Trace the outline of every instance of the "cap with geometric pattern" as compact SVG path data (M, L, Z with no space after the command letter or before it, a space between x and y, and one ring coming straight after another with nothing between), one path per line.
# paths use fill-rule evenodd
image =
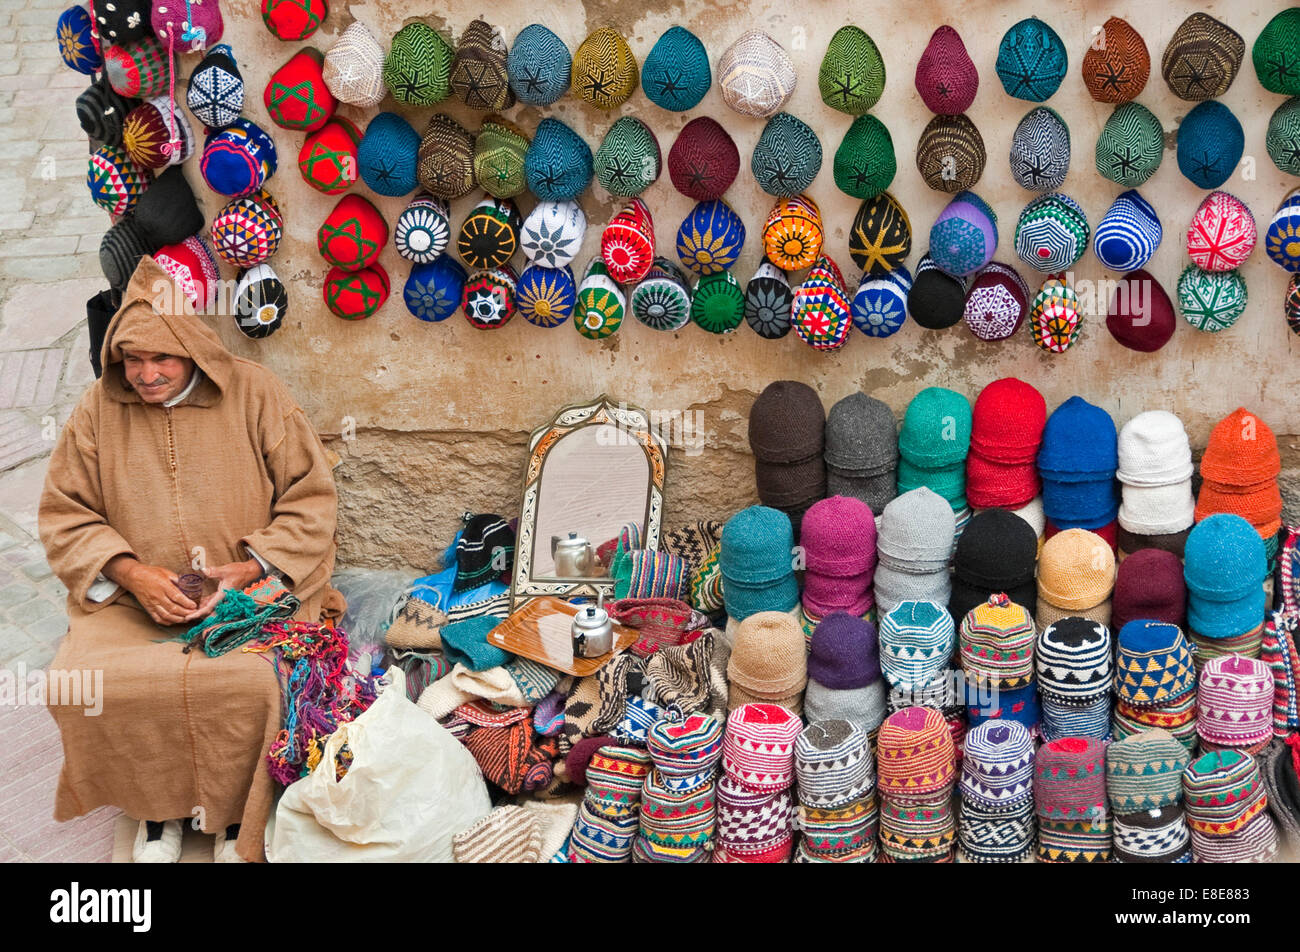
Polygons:
M639 80L638 64L626 40L618 31L608 27L602 27L593 31L575 51L572 63L572 84L575 92L583 100L599 109L607 110L616 108L628 100L636 88Z
M1085 705L1100 695L1109 694L1113 679L1112 644L1108 626L1080 616L1069 616L1047 625L1039 635L1035 650L1035 661L1038 688L1043 697L1060 704Z
M833 260L823 253L817 259L804 280L793 292L792 323L796 335L805 343L817 350L836 350L843 346L852 327L851 299L847 293L841 271Z
M611 194L624 197L637 197L657 180L662 168L662 159L658 141L649 127L638 118L625 116L616 120L594 155L594 171L596 179Z
M1090 232L1086 214L1075 200L1061 193L1051 193L1032 200L1022 211L1015 231L1016 252L1022 261L1041 272L1048 273L1063 271L1076 263L1087 249Z
M496 198L510 199L524 192L527 186L524 170L529 141L526 134L520 127L496 114L491 114L484 119L475 143L474 165L475 177L480 187Z
M458 254L467 267L473 270L488 271L508 264L518 247L520 229L522 221L515 203L509 199L499 199L488 197L477 203L467 216L460 229L457 242Z
M524 221L521 232L520 243L525 256L532 262L551 268L557 268L571 263L582 246L587 226L587 219L581 207L574 201L550 201L540 200Z
M687 269L698 275L729 269L737 260L745 241L745 228L741 217L722 200L699 202L681 223L676 236L676 248L679 259Z
M451 63L448 80L452 94L462 103L470 108L493 112L509 109L515 105L515 95L511 88L507 71L507 49L501 30L480 19L475 19L468 24L462 33Z
M389 279L382 265L377 262L355 271L345 271L337 267L331 268L325 280L323 294L328 309L338 317L348 320L361 320L371 317L386 301L389 291Z
M1021 186L1029 190L1043 192L1059 188L1064 181L1069 168L1071 153L1069 130L1065 122L1055 110L1045 106L1032 108L1020 121L1012 135L1010 158L1012 175Z
M317 245L319 253L330 264L345 271L359 270L375 263L388 239L389 231L381 212L368 199L356 194L348 194L343 196L327 216L318 230Z
M780 110L796 89L797 77L793 61L784 48L765 32L750 30L741 35L722 55L718 63L718 81L723 101L728 107L742 115L759 118L770 117Z
M664 32L655 43L642 65L641 74L641 86L648 99L663 108L676 112L683 112L699 104L711 86L712 78L708 55L703 43L691 32L682 26L674 25Z
M1095 167L1100 175L1121 185L1132 188L1142 185L1160 167L1164 150L1164 132L1160 121L1148 108L1137 102L1128 102L1117 107L1105 123L1095 146Z
M629 305L633 313L641 323L655 330L677 330L689 322L691 314L690 294L685 274L675 263L664 257L656 257L646 275L631 292Z
M875 43L865 31L854 25L846 25L837 30L829 44L820 66L818 76L819 91L825 104L836 110L855 116L862 116L879 101L885 86L885 63Z
M1166 730L1153 728L1113 742L1108 748L1106 755L1107 791L1113 812L1117 814L1128 814L1151 810L1180 803L1183 795L1182 774L1190 759L1187 749Z
M779 112L768 120L755 146L751 160L751 171L761 188L766 192L777 197L787 197L801 193L809 187L819 171L822 163L823 151L818 135L807 124L787 112Z
M446 113L434 113L422 137L417 154L417 175L421 186L436 197L453 200L467 194L475 185L473 138L469 131Z
M578 300L574 315L575 327L583 337L596 340L607 338L618 330L624 318L627 305L624 293L610 276L600 255L596 255L592 259L578 287Z
M439 322L448 318L461 308L465 283L467 276L465 269L450 255L443 254L429 261L413 264L404 287L404 300L409 311L418 319L428 322Z
M567 265L560 268L552 268L530 263L519 276L516 289L516 306L520 314L530 323L543 328L552 328L568 322L572 316L577 300L577 286L571 270Z
M516 310L515 295L517 283L517 276L511 267L507 264L499 267L474 272L466 279L462 299L462 310L468 322L474 327L481 330L491 330L500 328L510 321Z
M1115 662L1115 689L1119 700L1135 708L1148 708L1162 706L1183 696L1195 688L1196 674L1190 645L1179 626L1161 622L1134 620L1126 624L1119 633L1117 654Z
M525 172L529 188L540 201L570 201L576 199L590 183L594 174L593 157L590 147L574 130L558 119L547 117L539 123L525 161Z
M888 191L862 201L849 232L849 253L855 265L874 276L885 276L903 266L911 252L912 232L907 212L896 198Z
M572 58L567 46L553 31L538 22L525 27L516 37L507 56L506 68L511 88L521 103L536 106L545 106L554 103L568 90L571 78Z
M264 90L264 104L268 114L275 124L288 129L314 131L321 127L333 116L337 101L325 82L323 68L324 61L320 52L311 47L304 47L272 74Z
M1090 43L1082 61L1082 74L1085 86L1094 101L1108 103L1121 103L1133 100L1142 92L1150 76L1151 60L1145 41L1135 28L1120 17L1112 16L1105 21L1098 36Z
M668 160L669 175L674 187L683 194L698 201L708 201L720 198L734 180L739 170L740 157L736 144L724 127L711 117L703 116L691 120L681 130L669 151Z
M1244 277L1237 271L1214 272L1206 271L1190 263L1180 275L1177 288L1179 310L1185 320L1198 330L1216 333L1232 327L1245 311L1247 300L1247 287Z
M359 174L357 151L362 135L359 129L349 120L341 116L336 116L321 128L306 137L298 158L299 170L304 180L315 189L325 194L339 194L355 183Z
M417 21L403 26L394 36L383 67L383 80L389 91L397 101L412 105L432 106L447 98L450 92L449 78L454 52L451 44L438 32L423 22Z
M820 253L824 237L824 231L820 211L810 197L799 195L778 201L769 213L762 233L765 256L782 271L800 271L811 267Z
M323 81L331 94L339 101L364 108L377 105L388 91L383 81L384 51L371 32L359 21L353 21L325 54L322 72Z
M865 199L883 192L892 182L898 170L892 138L887 127L875 116L865 115L855 119L846 132L834 155L833 168L834 181L839 189L854 198Z
M1018 22L1005 33L1000 42L995 67L1007 95L1034 102L1043 102L1057 91L1067 71L1068 57L1064 44L1056 31L1035 16Z
M918 169L930 188L938 191L953 192L971 188L979 181L985 166L986 152L982 136L971 119L963 114L953 115L937 115L929 121L922 133L917 145L916 160Z
M1241 36L1225 24L1206 13L1197 12L1190 15L1174 32L1162 56L1161 69L1163 78L1176 96L1187 101L1200 101L1220 97L1228 91L1244 59L1245 43Z
M207 53L191 74L187 89L186 102L193 115L207 128L222 128L234 121L242 111L245 93L244 83L229 44L220 44Z
M213 217L209 234L216 254L232 266L242 268L252 268L273 256L278 249L283 235L283 217L273 197L264 190L254 194L237 198L220 209Z

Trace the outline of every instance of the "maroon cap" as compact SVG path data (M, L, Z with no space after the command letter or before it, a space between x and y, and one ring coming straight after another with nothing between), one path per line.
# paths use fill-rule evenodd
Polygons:
M668 170L673 185L681 193L698 201L709 201L719 199L736 178L740 167L740 155L734 140L717 121L709 117L699 117L686 124L679 133L668 154Z
M915 72L915 85L927 107L936 114L955 115L965 112L973 102L979 85L978 71L957 31L949 25L942 25L934 32L920 58Z
M1128 621L1149 619L1185 627L1186 603L1186 591L1181 560L1173 552L1152 548L1145 548L1131 554L1120 563L1112 598L1112 630L1119 631Z
M1107 328L1113 337L1124 346L1140 352L1154 352L1164 346L1173 335L1176 323L1174 307L1168 295L1156 279L1146 271L1139 269L1122 276L1117 282L1117 289L1112 299L1106 321Z

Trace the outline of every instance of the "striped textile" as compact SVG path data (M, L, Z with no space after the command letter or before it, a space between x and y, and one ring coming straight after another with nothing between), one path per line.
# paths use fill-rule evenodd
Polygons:
M794 745L802 727L802 719L785 708L774 704L755 703L740 706L729 714L724 733L722 753L722 769L728 775L754 791L780 791L790 787L794 780Z
M878 630L881 672L892 687L908 690L930 683L941 672L949 668L956 643L956 633L952 617L943 606L930 602L905 601L883 617Z
M1181 805L1171 804L1157 809L1114 816L1114 861L1122 863L1173 863L1189 861L1191 846L1190 832Z
M910 707L891 715L882 725L877 742L878 789L882 797L898 796L917 797L950 788L954 781L956 753L949 727L941 713L933 708Z
M709 780L692 790L680 791L665 786L657 769L646 776L643 792L638 837L633 849L633 862L667 862L686 863L707 861L716 824L716 793L714 781Z
M811 857L850 855L860 855L864 849L874 849L878 837L879 808L874 794L835 809L820 809L801 806L797 812L797 826L804 832L801 847Z
M1191 831L1191 844L1194 863L1265 863L1274 861L1279 849L1278 831L1272 816L1265 810L1261 810L1243 827L1231 834L1224 836L1215 836L1204 833L1193 827Z
M1231 656L1211 659L1203 668L1198 681L1197 698L1197 731L1203 740L1217 746L1245 748L1271 739L1273 731L1271 718L1274 687L1272 672L1264 662L1246 657Z
M1076 820L1056 820L1038 817L1038 838L1036 856L1039 863L1080 864L1103 863L1110 862L1112 851L1112 821L1108 815L1100 814L1090 819Z
M881 799L879 824L881 847L884 853L897 860L934 862L951 860L956 831L956 823L951 801L951 789L944 789L922 800L901 803L886 797Z
M1300 652L1297 653L1296 630L1300 615L1275 612L1270 617L1266 625L1261 644L1260 659L1269 665L1274 684L1274 692L1272 708L1274 735L1281 737L1300 729L1300 704L1297 699L1298 687L1300 683Z
M966 735L961 766L959 788L963 803L983 808L986 812L1020 810L1027 804L1032 812L1032 789L1035 749L1032 735L1025 726L1015 721L990 720L974 728Z
M1036 809L1040 818L1068 820L1077 820L1093 817L1106 812L1108 805L1105 782L1105 743L1093 738L1066 738L1045 744L1038 750L1035 760L1034 794Z
M1045 741L1051 741L1066 737L1087 737L1108 741L1112 735L1110 694L1101 694L1087 705L1063 704L1046 696L1042 697L1040 702L1039 731Z
M570 862L601 863L618 863L629 862L632 844L638 830L638 812L635 806L606 811L597 806L593 800L588 798L581 805L570 836L568 858Z
M1225 836L1241 828L1263 809L1267 802L1266 793L1255 758L1238 751L1220 751L1207 753L1196 759L1183 772L1184 804L1191 829L1210 836Z
M1197 741L1196 726L1195 691L1157 708L1133 708L1121 701L1117 701L1113 712L1112 723L1114 738L1120 740L1154 727L1163 728L1180 741L1187 750L1194 750Z
M519 806L505 805L492 811L465 830L455 835L452 840L453 860L458 863L538 863L541 858L541 834L536 817Z
M876 787L875 767L867 734L847 721L827 720L812 723L801 732L794 745L795 769L799 801L801 806L828 809L844 806L874 792Z
M1033 618L1025 607L1011 602L1005 593L995 593L988 601L972 609L961 622L959 637L961 664L968 678L974 678L981 682L996 682L1001 689L1014 689L1029 684L1034 675L1034 647L1037 636Z
M610 732L621 743L634 746L644 746L647 741L648 732L663 716L662 708L634 695L629 695L624 706L623 716Z
M1111 743L1106 753L1107 794L1113 811L1119 816L1147 811L1181 803L1183 796L1183 773L1190 759L1187 749L1166 731L1156 729Z
M957 848L963 862L1000 864L1020 862L1033 853L1034 848L1036 821L1031 797L1023 799L1011 808L991 809L983 803L963 797L957 835Z
M696 713L683 718L670 719L666 715L653 725L647 735L647 749L660 774L680 777L693 777L705 772L711 775L721 757L724 726L722 721L707 714Z
M715 862L738 861L785 861L793 845L795 807L789 788L772 791L757 791L746 786L732 776L725 774L716 782L717 820ZM724 854L720 860L716 852Z

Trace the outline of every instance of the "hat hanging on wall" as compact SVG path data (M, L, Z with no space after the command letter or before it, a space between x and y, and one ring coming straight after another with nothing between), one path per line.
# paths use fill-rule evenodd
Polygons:
M681 129L668 154L669 175L674 187L683 194L698 201L707 201L720 198L735 179L740 165L739 151L733 139L721 124L711 117L701 116L690 121Z
M224 25L218 0L153 0L150 17L152 30L164 47L176 53L197 52L207 49L218 43L222 36Z
M744 317L747 324L761 337L767 339L778 339L787 335L791 329L793 294L786 273L764 257L746 287Z
M121 146L124 119L132 109L139 105L139 101L122 96L116 92L108 82L105 75L101 73L98 79L79 95L76 101L76 110L79 124L88 137L106 145Z
M1289 7L1276 14L1267 24L1256 39L1252 47L1252 61L1260 84L1268 91L1289 96L1300 95L1300 69L1296 69L1300 61L1300 8Z
M936 115L927 124L918 142L916 159L918 169L930 188L938 191L955 192L973 187L980 180L986 161L986 152L982 137L973 122L965 115Z
M111 287L120 293L126 287L141 258L151 252L156 245L148 239L132 215L128 214L110 227L102 237L99 250L99 260L101 269Z
M439 33L425 23L416 21L403 26L393 37L390 49L384 61L382 75L385 86L397 101L411 105L432 106L442 102L450 93L450 75L455 52L451 44Z
M655 257L655 240L653 220L649 210L641 199L634 197L601 231L600 252L610 277L620 284L635 284L647 276Z
M581 248L587 227L587 220L584 212L576 202L539 201L523 222L520 243L525 256L529 261L550 268L560 268L571 263Z
M316 32L328 16L329 9L327 0L261 0L261 12L263 21L269 32L278 39L284 41L300 41L308 38Z
M526 134L521 128L497 114L491 114L484 119L475 143L474 168L476 180L481 188L496 198L512 198L524 192L527 186L524 168L529 142Z
M1012 176L1024 189L1041 192L1057 189L1063 184L1069 168L1071 153L1070 136L1067 124L1055 110L1045 106L1039 106L1032 109L1021 119L1013 133L1011 144L1010 161Z
M1082 74L1085 87L1096 102L1121 103L1133 100L1142 92L1149 78L1151 65L1150 55L1142 36L1126 20L1113 16L1106 20L1090 44L1082 60Z
M137 202L133 213L137 224L155 248L168 244L178 243L200 231L204 225L205 218L182 170L178 167L169 167L158 175Z
M807 196L800 195L778 201L767 216L762 235L765 258L781 271L800 271L811 267L821 252L824 239L824 228L820 212L815 202Z
M150 16L151 6L148 0L113 0L107 3L101 0L92 7L96 26L96 32L103 47L132 43L150 36L151 28Z
M822 100L829 107L853 116L862 116L878 102L884 90L886 78L885 63L875 43L865 31L855 25L845 25L837 30L830 41L819 68L818 83Z
M679 259L686 268L697 276L728 269L735 264L743 247L746 231L741 217L722 200L698 203L683 221L677 232L676 247Z
M973 103L979 84L978 71L960 36L954 28L945 24L934 31L917 63L914 81L917 90L929 110L940 115L958 115L964 113Z
M572 85L579 98L598 109L607 110L618 107L628 100L637 87L639 74L637 62L625 38L612 28L602 27L593 31L574 52L572 67Z
M1174 94L1185 101L1200 101L1220 97L1228 91L1239 70L1245 54L1245 45L1242 37L1225 24L1206 13L1197 12L1190 15L1174 32L1162 56L1161 69L1164 80Z
M976 338L989 343L1009 339L1021 327L1030 309L1031 295L1023 279L1015 268L998 262L990 262L974 276L965 300L963 319L967 327Z
M322 222L317 234L318 253L332 266L347 271L356 271L375 263L388 238L388 227L381 213L368 199L356 194L348 194L343 196Z
M741 35L722 55L718 63L718 83L724 104L741 115L759 118L770 117L782 109L797 87L797 76L792 59L782 46L766 33L752 29Z
M662 158L658 142L652 130L641 120L631 116L624 116L615 121L605 136L595 154L593 164L595 178L610 194L625 197L637 197L658 179L662 166Z
M441 255L431 260L413 265L404 286L403 297L409 312L418 319L427 322L439 322L445 320L462 308L465 282L468 276L463 266L450 255Z
M1108 269L1123 272L1133 271L1144 267L1158 248L1162 237L1162 227L1154 208L1135 190L1129 190L1117 197L1096 227L1093 242L1093 251L1100 262Z
M1264 238L1266 251L1270 258L1286 271L1294 273L1300 272L1300 192L1293 190L1285 198L1267 225Z
M540 201L574 201L590 185L594 172L594 159L589 145L574 130L558 119L547 117L539 123L525 161L525 173L529 189Z
M1217 101L1211 100L1200 103L1191 110L1178 127L1177 140L1177 158L1180 172L1199 187L1206 189L1218 188L1233 174L1244 153L1244 134L1241 124L1229 108Z
M855 265L874 276L883 276L904 265L911 251L912 233L909 218L903 206L887 191L862 201L856 214L849 235L849 254Z
M966 293L966 283L962 278L948 274L938 267L928 251L918 264L907 298L907 311L918 325L929 330L941 330L955 325L963 319Z
M103 60L96 41L94 24L86 6L78 5L69 8L60 15L56 24L56 37L62 62L72 70L91 76L103 66Z
M516 289L516 308L522 317L530 323L543 328L553 328L568 322L573 315L577 300L577 290L575 280L570 267L552 268L531 264L520 274Z
M360 130L349 120L340 116L336 116L320 129L307 136L299 153L298 166L303 179L313 188L325 194L338 194L346 190L357 180L359 167L357 152L362 136Z
M1159 167L1163 158L1164 134L1160 121L1149 109L1135 101L1118 106L1106 122L1095 146L1095 165L1099 174L1112 181L1130 188L1138 187L1147 181Z
M913 282L911 273L904 267L900 267L884 276L874 276L868 272L864 273L851 304L851 315L855 326L867 336L881 338L891 336L899 330L905 322L907 311L907 301Z
M655 258L649 271L632 291L628 304L638 321L655 330L676 331L690 321L690 296L687 277L680 267L661 255Z
M404 196L415 190L418 184L416 170L420 137L405 119L394 113L385 112L377 115L371 120L357 149L357 159L361 177L376 194L390 196Z
M451 64L449 79L451 91L461 103L471 108L494 112L509 109L515 105L515 96L510 86L506 65L508 53L501 29L476 18L465 29L462 33Z
M436 197L454 200L470 192L475 187L475 176L473 163L474 151L473 139L469 131L445 113L434 113L422 136L417 156L417 177L422 188Z
M893 181L897 171L897 163L892 138L887 127L875 116L865 115L856 118L850 126L835 153L833 163L833 177L838 188L852 197L865 199L885 191Z
M209 135L200 160L200 170L204 180L215 193L228 196L244 195L259 190L277 169L277 154L273 139L254 123L241 117L228 126Z
M508 264L496 268L474 272L466 279L462 300L462 311L470 324L480 330L498 329L510 321L516 311L515 298L518 277Z
M1141 352L1154 352L1164 346L1172 337L1176 323L1173 305L1168 295L1156 279L1146 271L1138 269L1122 276L1117 282L1114 295L1110 303L1106 321L1107 328L1114 339L1127 348Z
M1300 273L1292 274L1288 286L1287 293L1284 303L1284 316L1288 326L1293 333L1300 334Z
M207 313L212 309L217 297L217 283L220 277L215 256L202 238L196 235L181 242L162 247L152 254L155 260L170 275L197 313Z
M575 326L581 336L597 340L609 337L618 330L625 315L627 303L622 291L609 275L601 257L597 255L590 262L579 286L574 317Z
M826 255L819 257L803 281L793 291L792 326L799 339L815 349L824 351L837 350L845 344L852 325L851 301L846 291L842 274L834 261Z
M191 74L187 89L186 102L192 114L208 129L224 128L236 120L242 111L245 94L244 82L229 45L221 43L208 52Z
M165 93L168 88L169 74L166 52L155 38L149 36L139 41L123 45L113 44L103 50L104 70L112 88L122 96L145 99Z
M1044 101L1056 93L1068 69L1068 55L1062 40L1052 27L1035 16L1017 22L1007 31L1000 41L995 68L1006 93L1015 98L1036 102Z
M270 336L281 327L288 312L288 293L284 285L269 265L262 264L241 272L238 279L234 297L234 315L236 326L245 336L254 339L263 339Z
M123 127L123 146L136 162L154 171L181 164L194 153L194 139L189 120L182 110L176 109L176 104L164 96L156 96L129 112Z
M1051 353L1063 353L1077 342L1082 326L1082 319L1077 295L1062 273L1047 277L1031 303L1029 329L1035 344L1040 348Z
M691 321L707 332L715 334L729 333L742 323L744 315L744 291L739 282L730 271L720 271L700 277L691 293Z
M1207 271L1227 271L1240 267L1247 260L1254 248L1258 238L1256 223L1248 206L1237 197L1221 191L1215 191L1205 197L1193 216L1187 232L1187 252L1194 264Z
M1300 97L1293 97L1280 104L1270 118L1265 140L1267 152L1278 169L1287 174L1300 176Z
M278 249L283 235L283 219L277 203L269 193L261 191L252 195L236 198L220 209L213 217L209 233L212 245L218 256L231 265L240 268L252 268L273 256Z
M445 200L422 194L411 201L398 217L393 230L394 245L400 256L419 264L430 263L444 253L450 237L450 213L448 204Z
M990 205L972 191L962 191L954 197L936 219L930 230L930 257L940 269L955 276L967 276L979 270L990 262L998 244L997 216Z
M1247 288L1244 278L1236 271L1212 272L1204 270L1193 264L1187 266L1179 277L1177 288L1179 310L1185 320L1198 330L1215 333L1232 327L1244 312L1247 301Z
M800 194L809 187L819 171L822 163L823 151L819 138L810 126L789 113L780 112L769 119L755 146L751 159L751 171L761 188L770 195L784 197Z
M457 252L462 262L472 271L489 271L506 265L517 251L522 220L514 201L507 199L497 199L490 196L479 201L466 217L458 233Z
M1090 231L1085 212L1076 201L1062 193L1051 193L1032 200L1022 211L1015 230L1015 242L1017 254L1023 262L1041 272L1048 273L1061 271L1070 267L1087 251Z
M711 86L712 78L708 55L703 43L691 32L682 26L672 26L660 36L645 59L641 69L641 87L647 98L660 107L675 112L684 112L698 105Z
M87 185L93 201L115 218L119 218L131 210L151 181L152 177L148 169L133 160L125 150L115 146L105 145L100 147L88 158Z
M527 105L544 106L553 104L569 89L571 80L572 58L567 46L555 33L541 23L531 23L516 36L507 56L507 74L511 88L519 101Z
M364 108L377 106L387 92L383 79L384 52L374 36L360 21L350 24L325 54L322 70L323 80L330 93L339 101Z
M389 291L389 281L387 273L381 264L375 263L355 271L348 271L335 267L328 272L323 288L323 296L328 309L337 316L346 320L361 320L371 317L386 301Z

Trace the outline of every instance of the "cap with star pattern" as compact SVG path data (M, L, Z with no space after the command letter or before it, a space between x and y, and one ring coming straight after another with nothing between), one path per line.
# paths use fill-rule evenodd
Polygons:
M1190 15L1174 32L1162 56L1161 71L1166 83L1175 95L1187 101L1203 101L1225 95L1239 71L1245 54L1245 43L1241 36L1225 24L1206 13L1197 12Z
M388 227L381 213L368 199L356 194L348 194L343 196L323 221L317 233L317 248L322 257L334 267L346 271L357 271L375 263L389 236Z
M544 106L553 104L569 89L571 80L572 58L567 46L553 31L538 22L525 27L516 37L508 53L506 69L510 85L519 101L527 105Z
M793 94L797 84L797 76L792 59L783 47L769 35L756 29L742 34L722 55L718 64L718 83L724 104L741 115L766 119L780 111Z
M849 250L851 258L858 267L875 276L884 276L904 265L911 250L912 236L910 221L904 208L892 194L883 192L862 202L852 224L849 236Z
M819 138L810 126L789 113L780 112L769 119L755 146L751 160L751 171L762 189L769 194L778 197L786 197L801 193L809 187L819 171L822 163L823 151Z
M836 31L829 43L819 68L818 79L819 90L824 103L832 108L853 116L862 116L877 103L883 93L886 79L885 63L876 44L866 32L854 25L845 25Z
M325 54L322 74L326 87L337 101L366 108L378 105L387 92L383 79L384 53L376 38L360 21L353 21Z
M436 113L431 118L422 138L417 154L417 175L420 185L432 195L449 200L460 198L474 188L475 183L473 138L469 131L453 118L445 113Z
M522 224L520 244L526 258L530 261L549 268L559 268L572 262L582 246L587 226L587 219L581 207L576 202L539 201Z
M673 186L681 193L697 201L708 201L720 198L734 181L739 170L740 158L738 149L733 139L723 126L711 117L703 116L691 120L682 128L668 153L668 170Z
M1267 128L1265 142L1267 151L1271 159L1279 170L1290 175L1300 176L1300 95L1284 101L1272 114Z
M595 154L593 162L595 178L610 194L622 197L637 197L658 179L662 166L662 158L658 142L652 130L641 120L631 116L623 116L616 121L605 136Z
M409 312L418 319L427 322L440 322L450 317L461 308L467 273L460 263L456 262L453 256L443 254L431 260L413 265L404 286L403 297Z
M283 283L269 265L261 264L240 273L235 291L233 310L236 326L242 334L251 339L266 339L281 327L288 312L288 293Z
M423 106L435 105L447 98L450 93L450 74L454 51L450 43L438 32L424 23L418 21L405 25L394 35L389 53L385 59L382 73L383 81L394 99L405 104Z
M185 102L192 113L207 129L223 128L238 118L243 108L245 93L244 83L229 44L220 44L208 52L190 75Z
M509 199L498 199L489 196L479 201L465 218L458 235L457 251L463 263L471 270L486 271L501 267L510 261L518 247L521 217L515 203Z
M1245 143L1243 126L1229 108L1217 100L1207 100L1194 107L1179 125L1177 135L1177 163L1182 174L1199 187L1205 189L1217 189L1232 175L1243 156Z
M1035 16L1017 22L1004 35L999 45L995 69L1008 96L1033 102L1043 102L1057 91L1067 71L1068 55L1060 37L1052 27Z
M1143 91L1150 75L1151 61L1147 47L1141 35L1126 20L1113 16L1106 20L1098 34L1089 45L1082 61L1082 74L1085 86L1094 101L1114 104L1132 101Z
M336 116L320 129L307 136L299 153L298 166L303 179L316 190L326 194L339 194L351 186L358 178L357 150L362 137L360 130L349 120L341 116Z
M475 141L474 170L478 185L494 197L505 199L521 195L527 187L524 169L529 142L526 134L521 128L496 113L485 118Z
M558 119L546 117L539 124L525 159L525 173L529 189L541 201L573 201L589 186L594 174L594 159L590 147L576 131Z
M765 257L746 286L744 315L746 323L763 339L778 339L787 335L791 329L793 294L786 273Z
M449 75L449 84L453 95L462 103L470 108L493 112L508 109L515 105L515 96L510 84L506 66L508 51L500 29L481 19L475 19L465 28L455 52Z
M371 317L387 299L390 287L387 273L381 264L375 263L355 271L346 271L337 267L331 268L324 283L323 296L327 307L335 316L347 320L361 320Z
M478 271L470 275L465 283L462 300L462 310L468 322L478 330L492 330L501 328L514 316L516 309L515 297L517 285L517 275L508 264L496 268Z
M575 326L581 336L595 340L604 339L617 332L625 315L627 304L625 296L619 286L610 276L600 255L596 255L588 265L578 289L578 299L573 318Z
M864 115L856 118L846 132L834 156L833 165L834 181L840 190L854 198L865 199L885 191L893 181L897 171L897 163L892 138L887 127L876 116Z
M572 85L579 98L598 109L607 110L617 108L628 100L637 87L639 74L637 62L626 40L614 28L602 27L593 31L575 51L572 66Z
M423 194L411 201L398 217L393 230L394 246L401 256L418 264L430 263L443 254L450 238L450 210L446 200Z
M678 330L690 321L690 295L687 278L681 268L666 257L656 257L648 273L634 288L629 299L629 306L639 322L655 330Z
M396 113L384 112L377 115L371 120L357 149L357 160L361 177L368 187L377 194L388 196L405 196L417 188L417 155L421 138L405 119Z
M261 13L264 24L272 35L281 41L300 41L308 38L316 32L328 16L328 0L261 0Z
M708 55L703 43L692 32L676 24L663 33L655 43L641 67L641 87L647 98L662 108L676 112L684 112L698 105L711 86L712 78Z
M516 289L516 309L530 323L547 329L557 327L570 321L576 306L577 292L575 280L570 267L550 268L530 263L519 276Z

